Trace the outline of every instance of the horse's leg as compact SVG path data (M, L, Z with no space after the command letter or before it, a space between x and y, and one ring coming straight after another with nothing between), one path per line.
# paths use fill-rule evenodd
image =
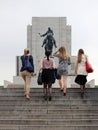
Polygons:
M56 47L57 47L55 39L53 39L53 43L56 49Z

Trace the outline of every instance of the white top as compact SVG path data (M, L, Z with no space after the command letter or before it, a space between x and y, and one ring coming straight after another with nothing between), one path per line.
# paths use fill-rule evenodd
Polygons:
M82 59L80 63L77 63L76 68L76 74L79 75L87 75L88 74L86 70L86 66L85 63L87 59L87 56L83 54L82 55Z

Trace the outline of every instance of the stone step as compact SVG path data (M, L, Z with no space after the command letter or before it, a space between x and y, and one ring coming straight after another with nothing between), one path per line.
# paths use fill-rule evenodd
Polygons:
M98 113L89 114L88 112L88 114L84 114L84 115L80 113L81 114L69 114L65 115L61 114L30 114L32 113L28 114L24 113L25 114L21 113L23 114L20 113L20 114L15 113L17 114L13 113L14 114L7 113L9 114L4 113L0 115L0 119L98 119Z
M88 109L84 110L86 109L43 109L41 108L37 109L39 108L33 109L29 109L31 108L27 109L26 108L24 109L4 109L0 110L0 115L6 115L4 114L8 115L7 114L15 115L13 114L17 115L15 114L20 115L26 115L24 114L28 115L32 114L30 115L34 115L38 114L39 116L39 114L43 115L41 114L45 115L49 114L52 115L50 114L57 115L55 114L59 115L61 114L62 115L70 115L68 114L75 115L94 115L92 114L97 115L98 113L98 108L97 110L91 109L92 110Z
M0 94L4 92L22 92L25 90L22 88L0 88ZM98 88L86 88L85 91L89 93L90 92L91 93L95 92L96 94L98 92ZM71 93L76 92L80 92L80 88L67 88L67 92L73 92ZM38 92L36 93L40 92L43 92L43 88L31 88L30 91L35 93ZM59 94L60 90L59 88L53 88L53 92L57 92L56 93L58 92Z
M81 96L80 95L76 97L73 97L69 96L71 97L67 96L66 97L64 96L57 96L57 97L53 95L52 96L52 101L51 102L59 100L58 101L58 102L64 100L76 100L77 102L77 99L80 100L84 101L85 103L87 99L87 102L89 100L93 100L91 101L98 100L98 97L94 96L96 97L90 97L86 98L88 97L81 98ZM7 101L22 101L20 102L25 101L29 101L23 96L3 96L1 97L0 98L0 102ZM30 96L30 100L33 101L37 101L39 100L42 101L40 100L44 101L43 95L41 96Z
M5 125L7 126L3 125L0 125L0 130L98 130L98 125L70 125L72 126L66 125L61 126L63 125L24 125L26 126L22 125Z
M71 113L75 114L79 113L78 114L82 113L85 114L91 113L89 114L93 113L97 113L98 111L98 109L94 110L96 109L55 109L57 110L53 109L48 109L48 112L46 113L53 114L58 114L56 113L61 114L67 114Z
M86 105L91 106L89 105L94 106L94 105L97 106L98 104L98 100L97 100L86 99L88 100L84 99L85 100L77 99L65 99L67 98L63 99L65 98L56 99L55 100L53 96L52 101L47 101L49 100L46 101L42 98L44 97L37 99L35 99L33 98L29 100L25 99L21 100L16 99L18 100L8 98L6 99L0 99L0 106L5 105L5 106L8 105L8 106L11 105L15 105L19 106L20 104L20 106L25 105L55 105L53 106L58 105L70 105L68 106L75 105L79 105L77 106L82 105Z
M98 119L0 119L0 124L6 124L4 125L10 124L17 125L15 124L20 125L25 125L23 126L28 125L39 125L37 124L42 125L57 125L55 124L62 125L71 125L69 126L74 125L97 125L98 123Z
M15 89L9 90L3 89L5 90L0 91L0 96L4 94L5 95L9 95L10 94L15 95L13 94L18 95L23 95L24 94L24 90L23 89L21 90L22 89L18 90L17 89L13 90ZM37 89L39 90L34 89L36 90L32 90L31 88L30 93L33 97L33 95L36 96L44 94L43 93L43 89L41 90ZM64 94L63 93L63 92L60 91L60 89L55 90L57 89L52 89L52 93L56 96ZM76 88L75 91L73 88L73 91L67 90L67 94L71 95L72 94L80 94L80 88L77 92ZM97 94L98 92L95 88L95 92L94 90L92 91L85 90L85 94L89 94L87 95L92 94ZM1 90L1 89L0 88L0 90Z
M76 105L65 105L59 106L61 105L54 105L56 106L52 105L48 105L50 106L44 105L24 105L20 106L16 105L8 105L10 106L5 105L4 106L0 106L0 111L3 110L10 110L8 111L13 110L22 110L26 109L29 110L34 109L32 110L41 109L49 109L47 110L53 109L58 110L59 109L63 110L61 109L72 109L70 110L74 109L78 109L77 110L79 109L90 110L98 110L98 104L97 106L95 105L78 105L80 106Z
M10 97L11 99L11 97L15 98L20 97L18 98L23 98L24 96L24 91L21 87L20 89L18 88L10 88L12 89L7 88L3 89L4 88L0 89L0 99L7 98L5 97ZM80 93L80 89L78 89L74 88L74 89L69 88L68 87L67 92L66 98L68 99L81 99ZM87 88L89 89L86 89L84 96L84 99L98 99L98 95L97 92L98 94L98 89L95 88L91 89ZM37 99L43 96L43 89L31 89L30 96L33 98L37 98ZM61 98L65 98L66 97L64 97L62 92L60 92L60 89L53 89L53 94L52 94L54 98L59 98L57 99Z
M29 102L24 96L24 92L23 88L7 88L5 89L0 89L0 130L27 130L51 130L49 129L58 130L94 130L98 130L98 89L94 88L95 89L87 89L85 90L85 94L83 99L81 99L80 92L80 88L76 89L68 88L67 91L67 95L63 97L63 94L58 87L57 89L53 88L52 101L45 101L43 98L43 90L41 87L40 89L36 88L32 88L30 94L31 98Z
M52 95L53 99L59 99L57 100L61 99L82 99L83 100L84 99L84 100L87 99L97 100L98 98L98 94L97 93L95 94L93 93L92 95L90 94L85 93L84 96L85 97L83 99L81 98L81 94L79 93L70 93L72 94L68 93L67 94L66 96L63 96L63 93L59 94L55 94L53 93ZM9 93L5 94L1 94L0 96L0 100L6 99L5 100L9 98L10 101L10 99L13 100L21 100L25 99L24 94L25 93L20 94ZM43 93L35 93L37 94L30 93L30 96L32 100L35 99L41 99L42 98L43 100Z

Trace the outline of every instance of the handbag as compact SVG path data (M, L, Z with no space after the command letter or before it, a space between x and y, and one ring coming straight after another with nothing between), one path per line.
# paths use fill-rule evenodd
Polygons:
M85 62L86 67L86 71L89 73L92 73L94 71L91 65L88 60Z
M61 79L61 76L58 72L57 68L55 68L55 78L57 79Z
M42 85L42 71L39 71L37 81L38 85Z

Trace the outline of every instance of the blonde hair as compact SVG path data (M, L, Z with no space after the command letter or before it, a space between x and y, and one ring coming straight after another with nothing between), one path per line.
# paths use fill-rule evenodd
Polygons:
M84 50L83 49L79 49L78 54L77 62L80 63L82 59L82 54L84 54Z
M25 48L24 51L24 55L28 55L30 52L28 48Z
M61 58L64 59L66 59L68 56L66 50L67 49L63 46L61 46L58 50Z

